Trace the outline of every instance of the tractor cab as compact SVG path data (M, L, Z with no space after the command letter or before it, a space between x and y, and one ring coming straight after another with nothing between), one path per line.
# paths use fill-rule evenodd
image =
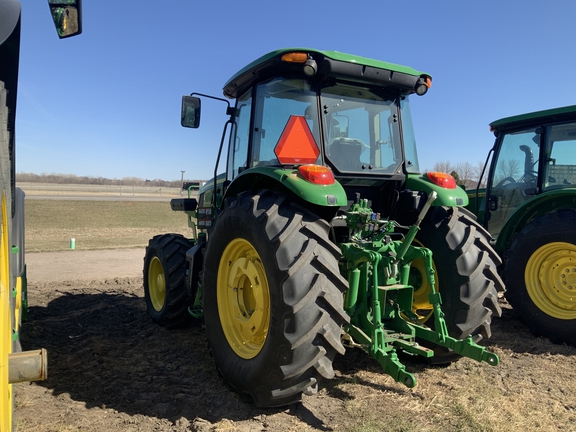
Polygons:
M494 156L489 173L487 188L487 199L484 203L483 223L496 239L507 223L518 210L524 206L530 206L544 197L553 195L561 190L574 188L576 183L576 154L573 150L576 146L576 107L574 106L506 118L493 122L490 126L496 137L494 148Z
M258 108L254 114L254 126L250 128L251 94L239 99L237 127L233 141L235 145L229 161L229 175L233 178L245 169L263 165L272 166L298 165L304 163L329 166L338 176L378 176L402 173L404 160L399 122L401 110L398 95L386 95L368 88L344 83L316 83L301 79L276 78L256 86L255 103ZM417 163L410 161L410 168L417 168ZM407 99L403 98L402 105L408 106Z
M406 67L336 52L305 49L277 50L260 58L233 76L224 88L225 96L236 99L235 107L229 110L231 116L226 178L228 183L243 177L242 183L258 181L248 176L262 175L261 168L285 170L298 167L297 175L315 183L326 184L336 179L345 188L347 197L344 203L352 201L358 192L369 199L376 211L383 211L393 205L385 197L393 197L392 190L399 190L405 185L407 173L418 173L419 169L408 98L412 92L423 96L431 85L431 76ZM199 121L200 99L192 96L183 98L182 126L196 127Z

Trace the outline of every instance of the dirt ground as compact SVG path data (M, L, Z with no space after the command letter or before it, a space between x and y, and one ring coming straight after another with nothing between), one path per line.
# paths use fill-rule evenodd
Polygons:
M493 337L485 344L501 357L501 365L494 367L463 359L447 367L437 367L406 361L409 370L416 373L419 385L413 389L407 389L382 372L378 364L362 351L353 348L335 361L336 379L323 383L317 395L304 397L303 402L279 409L258 409L240 400L219 378L207 348L207 342L201 325L169 331L153 324L146 314L141 277L144 249L75 251L27 254L31 318L23 326L22 340L24 349L46 348L49 353L49 378L44 382L16 384L15 418L16 432L123 431L165 432L252 431L425 431L576 430L576 349L531 336L506 307L504 317L493 322Z

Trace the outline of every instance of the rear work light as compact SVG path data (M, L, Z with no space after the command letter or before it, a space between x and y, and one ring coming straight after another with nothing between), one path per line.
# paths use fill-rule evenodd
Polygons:
M317 165L309 164L311 165L303 165L298 168L300 175L306 180L311 183L321 185L329 185L335 183L334 175L332 171L329 167Z
M431 77L427 76L422 76L418 81L415 87L415 92L420 96L421 96L427 93L428 89L431 87L432 83Z
M455 189L457 186L455 179L450 174L439 172L428 172L427 175L428 179L433 183L444 188L449 189Z
M309 56L307 52L291 52L281 55L281 61L286 63L295 64L302 64L304 74L311 77L315 75L318 69L318 67L314 59Z

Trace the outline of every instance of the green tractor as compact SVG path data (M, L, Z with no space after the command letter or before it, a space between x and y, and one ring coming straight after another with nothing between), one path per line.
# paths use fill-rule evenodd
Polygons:
M22 351L20 340L20 326L27 313L27 292L24 241L25 234L24 221L24 192L15 186L15 160L16 148L15 135L21 24L21 3L17 0L0 0L0 211L1 228L0 233L0 432L8 432L13 430L13 383L44 379L47 374L47 350ZM81 33L81 0L48 0L48 6L59 37L70 37Z
M281 406L300 400L302 394L315 394L320 380L333 378L333 358L348 346L364 348L397 381L413 388L417 381L400 360L399 352L444 364L464 355L496 366L500 359L475 342L490 337L491 318L501 314L497 296L504 286L496 271L501 261L490 245L490 237L466 208L468 196L447 173L419 173L408 95L425 95L431 84L431 76L410 68L338 52L307 49L285 49L266 54L238 72L224 86L224 96L237 102L229 106L213 180L200 189L198 198L172 199L171 209L187 213L192 239L170 233L151 238L144 258L144 288L148 312L154 321L170 328L194 318L203 318L215 364L225 381L258 406ZM199 127L202 94L183 97L181 124L186 127ZM225 174L217 175L226 137L229 143Z
M576 344L576 152L576 105L505 118L491 123L490 127L497 139L488 156L486 166L492 155L485 188L469 191L470 201L469 208L478 215L479 220L495 239L495 248L505 261L500 270L508 289L506 297L517 315L534 334L547 337L554 342Z

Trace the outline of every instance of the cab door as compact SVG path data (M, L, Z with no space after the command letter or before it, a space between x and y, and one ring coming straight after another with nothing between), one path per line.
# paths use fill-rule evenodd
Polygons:
M541 128L532 128L510 133L506 133L500 138L500 145L492 165L488 190L487 215L485 224L494 238L496 238L507 220L516 210L522 204L537 194L539 189L539 158L540 150Z

